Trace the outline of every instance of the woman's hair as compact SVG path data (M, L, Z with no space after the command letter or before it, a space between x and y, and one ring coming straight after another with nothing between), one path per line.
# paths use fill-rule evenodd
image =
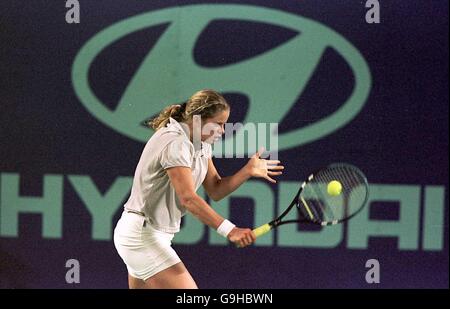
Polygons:
M197 92L190 97L187 102L180 105L171 105L162 110L158 116L150 120L147 124L148 126L156 131L160 128L165 127L171 117L179 122L183 122L187 120L192 119L193 115L200 115L202 120L213 117L218 113L230 109L229 105L221 94L211 89L204 89Z

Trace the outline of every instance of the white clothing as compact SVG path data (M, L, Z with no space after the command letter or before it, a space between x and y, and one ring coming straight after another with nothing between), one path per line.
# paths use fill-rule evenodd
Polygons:
M178 232L180 227L181 218L186 212L185 208L181 206L171 183L165 169L177 166L185 166L191 168L196 191L204 181L208 168L208 159L211 158L212 150L211 145L202 141L200 149L195 149L193 144L189 138L189 128L183 128L183 124L178 122L171 117L167 126L158 130L148 141L143 151L135 172L131 194L124 207L145 214L153 228L164 232L173 233Z

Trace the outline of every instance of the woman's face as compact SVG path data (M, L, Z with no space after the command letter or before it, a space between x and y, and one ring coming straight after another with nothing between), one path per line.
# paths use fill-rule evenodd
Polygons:
M221 112L217 113L214 117L208 118L202 121L202 136L201 140L206 142L212 144L221 138L225 131L224 126L228 119L230 113L229 109L228 109Z

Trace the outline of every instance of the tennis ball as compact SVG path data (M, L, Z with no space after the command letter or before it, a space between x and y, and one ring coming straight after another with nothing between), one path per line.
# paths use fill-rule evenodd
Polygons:
M342 185L339 181L335 180L329 182L327 187L327 191L329 195L336 196L340 194L342 190Z

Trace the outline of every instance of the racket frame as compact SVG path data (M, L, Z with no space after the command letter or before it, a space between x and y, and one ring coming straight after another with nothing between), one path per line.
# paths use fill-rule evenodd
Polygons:
M281 225L293 223L305 223L318 225L323 226L334 225L348 220L353 217L361 211L364 207L367 202L369 194L369 187L367 179L360 169L350 164L346 163L333 163L322 169L321 169L316 172L309 175L307 179L303 182L295 196L289 206L275 219L253 230L257 237L268 232L268 231ZM304 200L301 196L301 194L305 186L314 179L315 175L326 169L331 168L336 165L343 166L347 166L357 171L362 177L364 181L367 191L364 201L358 210L349 216L339 220L327 221L316 221L309 219L303 215L299 210L298 213L300 217L297 219L293 219L282 221L282 220L291 210L295 205L298 211L301 203L304 204L308 212L308 206Z

